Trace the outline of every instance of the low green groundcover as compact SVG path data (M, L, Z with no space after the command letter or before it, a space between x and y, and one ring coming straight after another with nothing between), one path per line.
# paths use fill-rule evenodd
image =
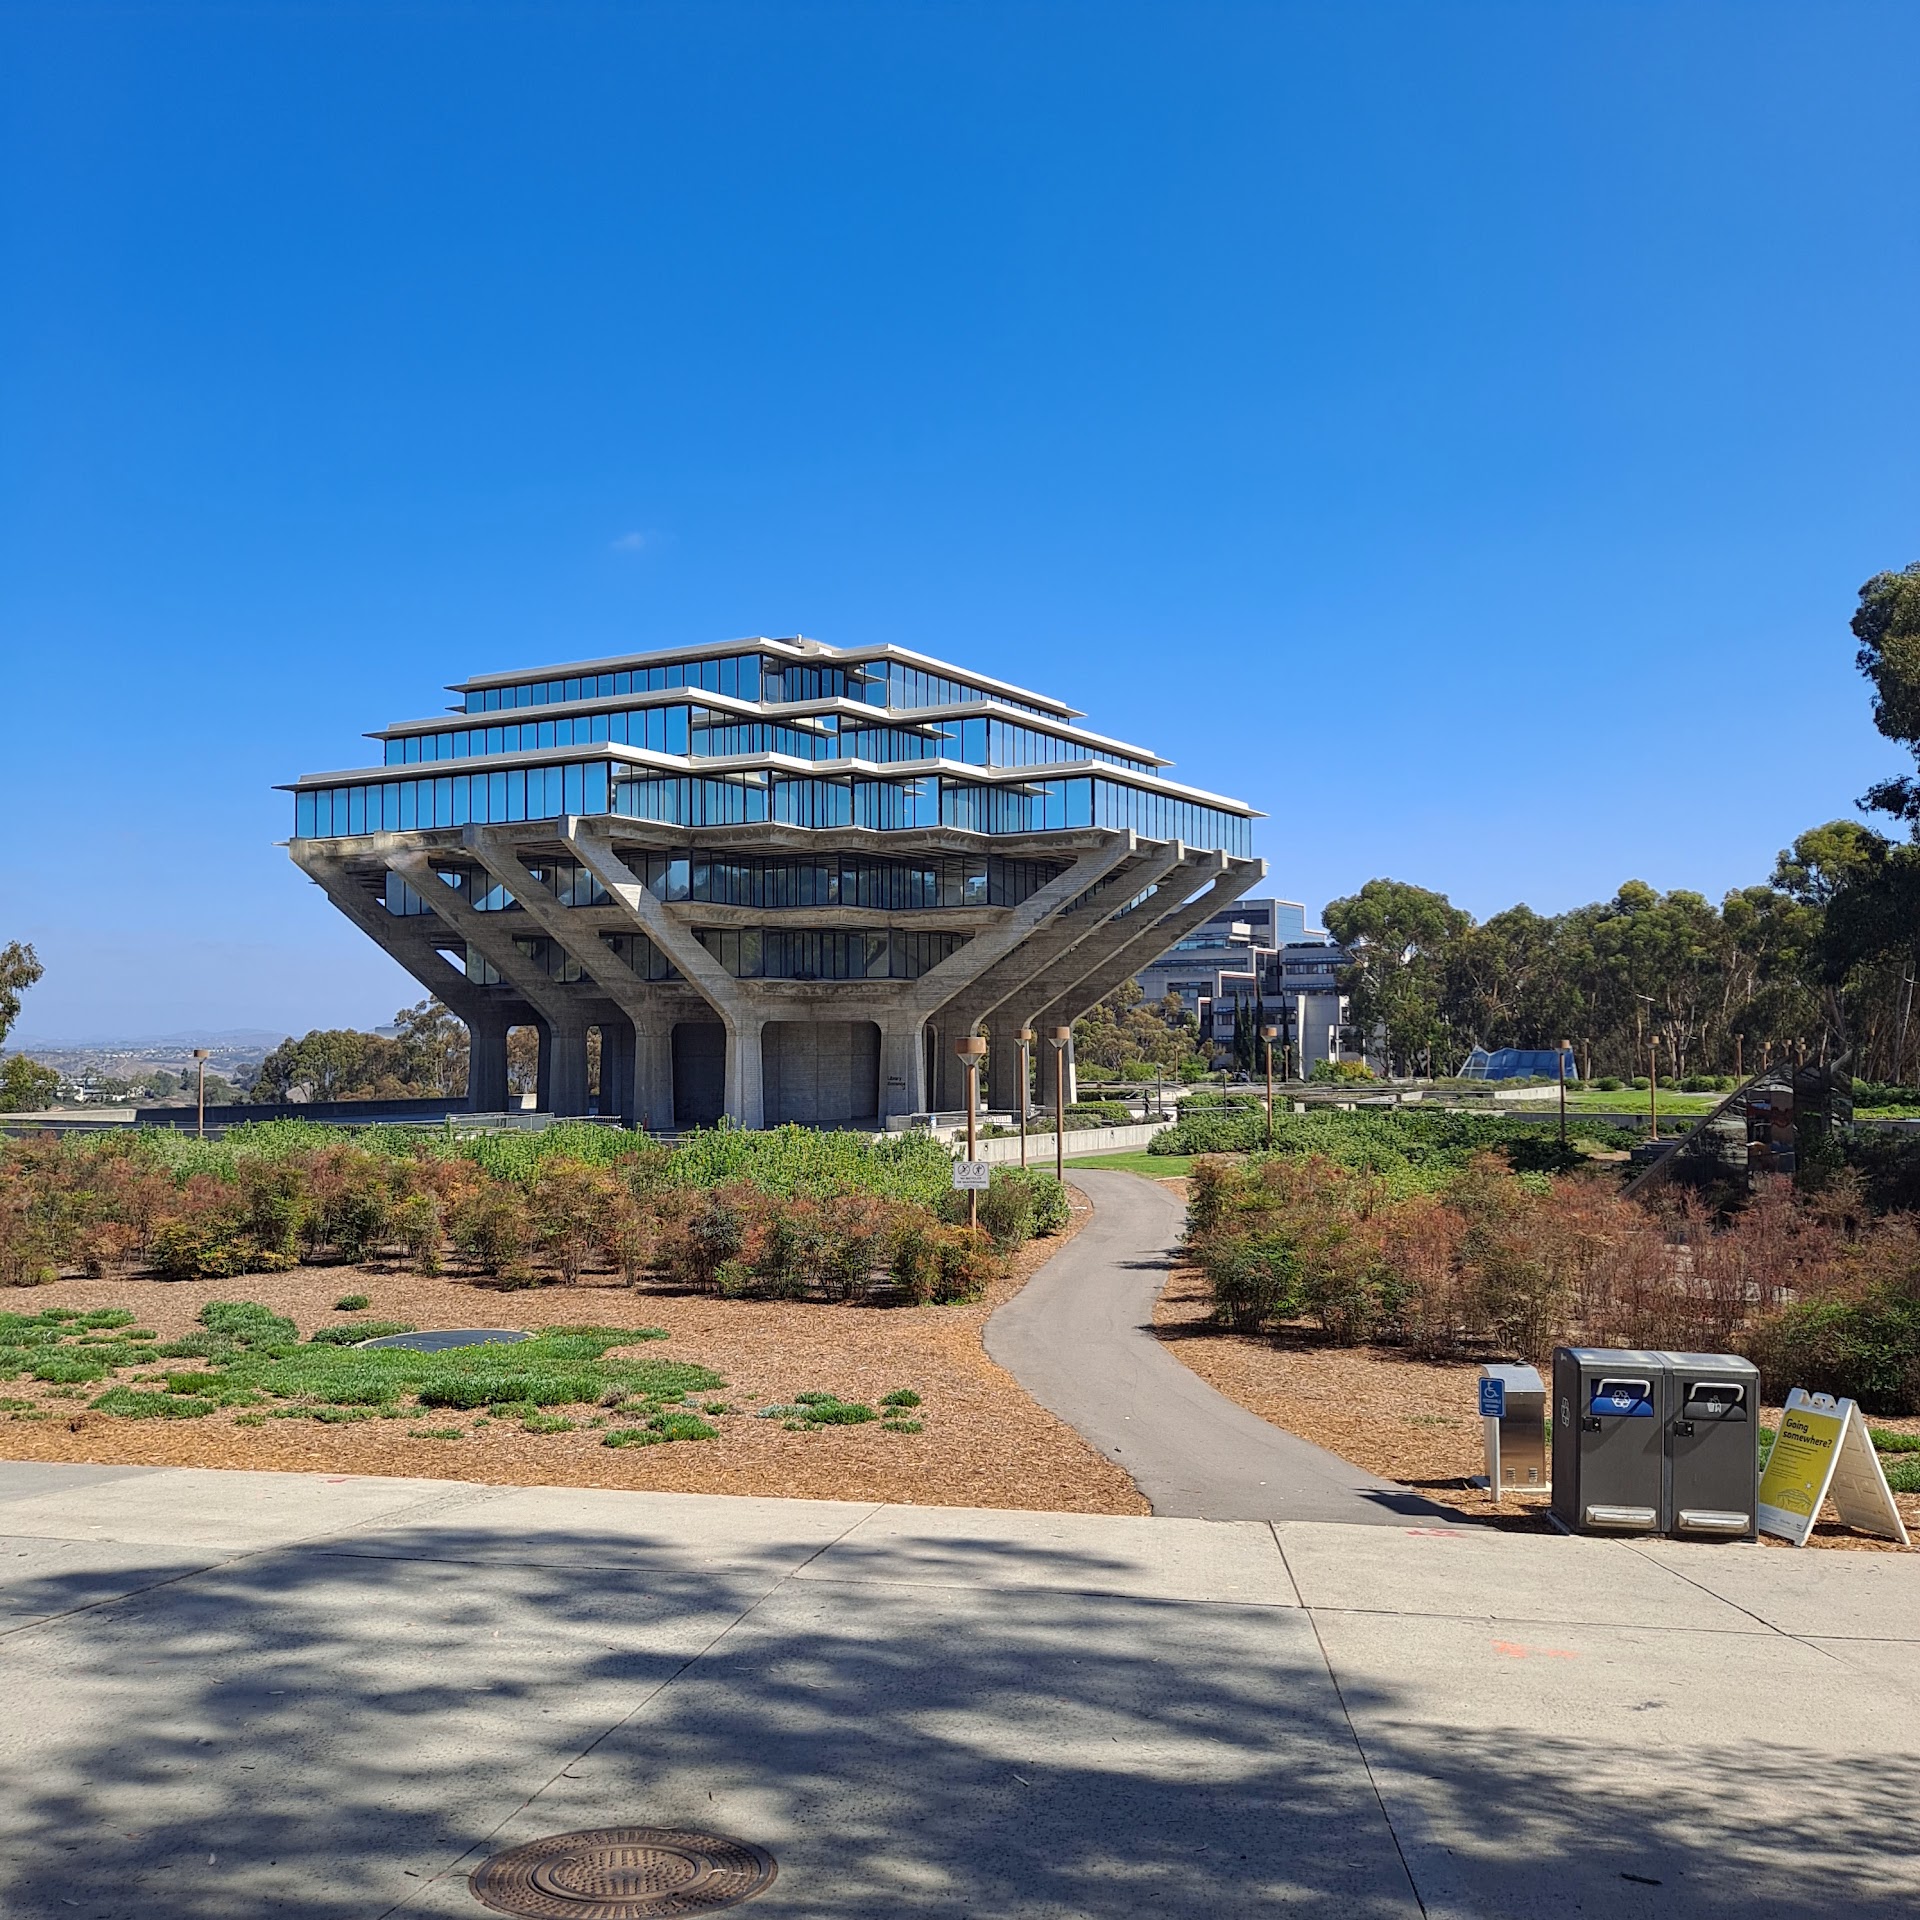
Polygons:
M99 1411L126 1417L198 1417L224 1406L256 1406L269 1399L286 1403L279 1411L339 1423L358 1409L393 1409L408 1401L422 1408L474 1409L510 1404L532 1416L538 1408L615 1402L639 1412L724 1386L722 1378L703 1365L613 1356L612 1350L666 1337L662 1329L550 1326L525 1341L423 1352L401 1348L364 1349L335 1343L343 1332L372 1338L386 1323L327 1329L312 1341L300 1343L294 1323L255 1302L215 1303L200 1310L202 1332L157 1348L122 1337L99 1348L77 1344L83 1336L133 1316L4 1316L0 1330L0 1368L55 1381L102 1380L112 1366L151 1363L157 1358L194 1358L204 1365L143 1378L164 1383L164 1392L112 1386L92 1403ZM648 1422L655 1439L708 1438L714 1430L690 1414L669 1412Z

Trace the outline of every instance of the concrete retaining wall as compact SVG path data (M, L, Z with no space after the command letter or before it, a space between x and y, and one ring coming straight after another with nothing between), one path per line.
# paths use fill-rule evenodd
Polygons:
M1148 1143L1170 1124L1157 1121L1143 1124L1110 1126L1067 1132L1064 1136L1064 1153L1068 1159L1111 1153L1143 1151ZM978 1158L998 1164L1018 1164L1021 1144L1016 1136L978 1142ZM1051 1166L1056 1145L1052 1133L1028 1135L1028 1163L1032 1166Z

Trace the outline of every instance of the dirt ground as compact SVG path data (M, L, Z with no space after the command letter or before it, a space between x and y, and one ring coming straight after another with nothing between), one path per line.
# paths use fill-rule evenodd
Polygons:
M27 1313L54 1306L127 1308L164 1339L186 1333L207 1300L256 1300L293 1319L304 1335L337 1320L336 1299L363 1292L371 1304L350 1317L412 1321L418 1328L589 1324L665 1328L669 1338L630 1350L638 1355L706 1364L726 1379L718 1439L609 1450L591 1427L565 1434L527 1434L515 1423L434 1412L414 1420L332 1425L285 1419L243 1429L229 1410L192 1420L126 1420L86 1409L99 1387L58 1389L31 1382L0 1383L0 1395L36 1402L31 1410L0 1416L0 1454L9 1458L435 1477L504 1484L544 1484L1129 1514L1149 1511L1129 1477L1033 1400L983 1352L983 1322L1064 1242L1058 1236L1030 1243L985 1298L967 1305L893 1308L729 1300L591 1277L583 1284L503 1292L460 1278L334 1265L213 1282L171 1283L142 1279L69 1280L6 1297L0 1306ZM755 1412L813 1388L873 1404L900 1387L920 1393L920 1433L888 1432L877 1423L796 1433ZM1086 1197L1072 1188L1070 1237L1089 1217ZM459 1425L459 1440L414 1438L408 1430Z
M1168 1350L1220 1392L1247 1410L1366 1468L1503 1528L1547 1530L1543 1496L1507 1496L1496 1513L1485 1491L1468 1486L1469 1477L1484 1473L1481 1423L1474 1409L1477 1362L1423 1362L1390 1348L1335 1348L1322 1345L1305 1329L1250 1336L1212 1326L1208 1285L1195 1269L1174 1270L1155 1310L1156 1330ZM1817 1526L1812 1545L1898 1551L1896 1546L1826 1521ZM1910 1533L1920 1539L1920 1495L1895 1495ZM1920 1419L1875 1419L1874 1426L1920 1432Z

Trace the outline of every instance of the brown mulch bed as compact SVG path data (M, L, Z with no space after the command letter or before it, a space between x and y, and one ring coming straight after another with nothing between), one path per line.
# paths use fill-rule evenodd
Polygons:
M709 1365L728 1382L718 1397L740 1411L716 1418L719 1439L618 1450L603 1447L598 1429L534 1436L508 1420L474 1426L473 1417L436 1410L411 1419L331 1426L293 1419L240 1428L229 1410L196 1419L131 1421L86 1409L99 1387L59 1390L31 1382L0 1383L0 1394L36 1400L34 1412L0 1417L0 1454L8 1458L431 1477L505 1484L555 1484L710 1493L1129 1514L1149 1511L1130 1477L1034 1401L983 1352L982 1325L1090 1216L1085 1196L1070 1188L1073 1216L1066 1235L1031 1242L983 1298L960 1306L888 1307L731 1300L590 1276L583 1284L504 1292L461 1278L335 1265L191 1284L137 1279L66 1280L7 1298L10 1309L126 1307L164 1339L188 1332L205 1301L252 1299L294 1319L303 1335L339 1319L334 1300L364 1292L372 1304L354 1317L412 1321L418 1328L579 1324L665 1328L669 1337L630 1352ZM797 1433L754 1413L813 1388L872 1404L899 1387L920 1393L920 1433L887 1432L878 1423ZM459 1425L459 1441L411 1438L408 1429Z
M1508 1529L1549 1530L1543 1496L1508 1496L1495 1511L1485 1491L1468 1486L1469 1477L1484 1473L1481 1422L1474 1408L1477 1361L1424 1362L1389 1347L1327 1347L1308 1328L1286 1328L1272 1334L1242 1334L1213 1325L1208 1285L1197 1269L1175 1268L1155 1308L1155 1330L1170 1352L1222 1394L1250 1412L1382 1476L1417 1489L1431 1499ZM1866 1536L1827 1520L1818 1525L1810 1545L1899 1551L1895 1543ZM1911 1535L1920 1541L1920 1495L1895 1495ZM1876 1419L1874 1427L1920 1432L1920 1419Z

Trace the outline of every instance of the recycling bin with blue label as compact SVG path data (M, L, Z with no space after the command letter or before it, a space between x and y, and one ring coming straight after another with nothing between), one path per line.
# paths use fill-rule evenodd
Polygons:
M1670 1525L1667 1473L1670 1368L1667 1354L1638 1350L1558 1348L1553 1354L1552 1514L1574 1532L1611 1534L1664 1533Z

